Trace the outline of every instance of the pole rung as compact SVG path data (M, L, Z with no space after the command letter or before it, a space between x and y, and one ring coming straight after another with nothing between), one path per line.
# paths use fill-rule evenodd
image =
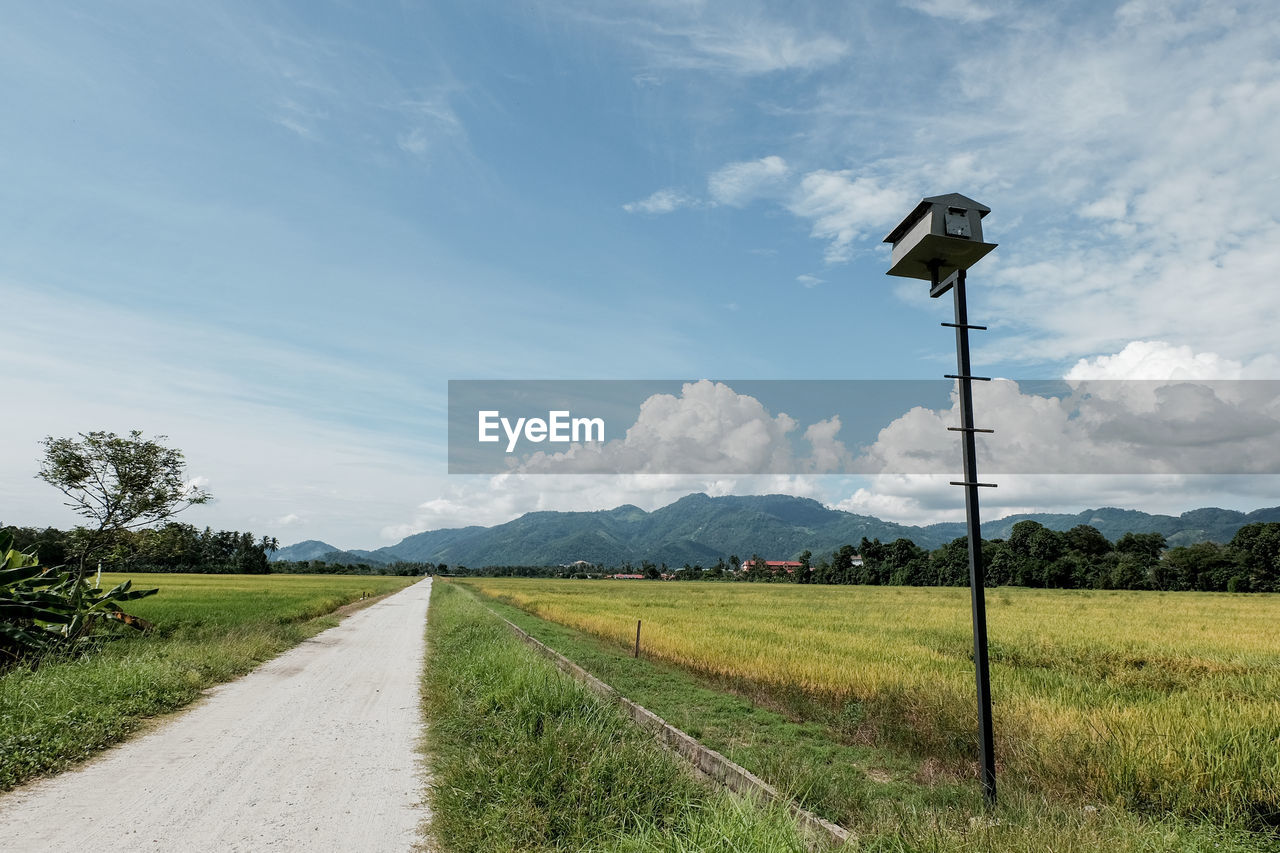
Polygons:
M977 433L993 433L996 431L992 429L966 427L948 427L947 430L950 431L970 432Z
M997 487L997 484L976 482L956 481L950 481L951 486L952 485L986 487Z
M980 330L988 330L987 325L961 324L944 322L939 325L946 327L971 329Z
M986 381L991 381L990 377L959 375L951 375L949 374L944 376L944 378L965 380Z

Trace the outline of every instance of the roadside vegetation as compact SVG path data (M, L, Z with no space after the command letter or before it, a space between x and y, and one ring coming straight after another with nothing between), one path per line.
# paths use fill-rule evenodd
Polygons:
M484 609L469 592L450 582L436 581L430 608L424 694L431 785L432 833L441 849L456 853L510 851L728 851L778 853L808 849L784 807L759 804L712 788L695 779L682 763L624 717L616 707L595 696L518 641L508 628Z
M1273 647L1280 597L1001 589L988 592L1001 803L992 814L984 814L975 779L973 679L966 593L957 589L778 587L502 580L464 581L489 596L505 615L639 702L858 834L866 849L1119 850L1275 850L1280 810L1280 659ZM637 619L643 620L641 661L631 660Z
M389 577L151 575L132 578L142 587L159 587L160 595L129 602L129 613L151 624L151 633L123 632L88 656L73 650L52 650L0 673L0 791L38 775L62 769L127 736L152 716L180 708L195 699L203 689L237 676L339 621L332 613L343 605L402 589L414 579ZM103 574L102 587L113 588L130 579L122 575Z

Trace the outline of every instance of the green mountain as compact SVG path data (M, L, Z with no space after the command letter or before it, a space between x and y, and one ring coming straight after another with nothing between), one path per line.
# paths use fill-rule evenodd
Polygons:
M1067 530L1078 525L1091 525L1114 542L1128 532L1158 532L1164 534L1170 546L1187 545L1203 541L1228 542L1239 528L1247 523L1280 521L1280 507L1261 509L1248 513L1217 508L1203 508L1185 512L1178 516L1161 515L1107 507L1073 514L1018 514L983 524L983 538L1007 538L1014 524L1023 520L1033 520L1056 530ZM941 534L952 532L952 538L965 535L964 524L944 524L927 527Z
M712 497L694 493L650 513L631 505L595 512L531 512L502 525L434 530L409 536L397 544L372 551L340 552L360 562L424 561L476 567L491 565L563 565L578 560L611 566L647 560L672 566L699 563L705 566L735 554L744 560L757 554L766 559L793 558L806 548L818 556L866 537L886 542L905 537L928 549L935 548L965 534L963 522L910 526L828 508L811 499L782 495ZM1114 508L1088 510L1075 514L1021 514L983 523L984 538L1006 538L1017 521L1032 520L1059 531L1083 524L1093 525L1113 542L1127 532L1161 532L1173 546L1208 540L1227 542L1244 523L1280 520L1280 506L1247 513L1213 508L1196 509L1175 517ZM313 540L279 550L274 559L333 559L334 547Z
M361 549L342 550L320 540L307 540L279 549L269 557L271 561L297 561L320 560L330 563L351 564L367 563L372 564L384 564L392 562L397 558Z
M272 561L281 561L285 560L296 561L323 559L325 554L340 550L329 544L318 540L307 540L281 548L269 556Z

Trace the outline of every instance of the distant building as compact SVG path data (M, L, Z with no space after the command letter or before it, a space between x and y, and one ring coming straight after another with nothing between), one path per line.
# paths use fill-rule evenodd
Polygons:
M784 571L789 575L802 568L803 563L796 561L770 561L766 560L762 562L762 569L769 571L774 574ZM744 560L741 565L741 571L750 571L754 569L754 560Z
M634 574L616 573L618 574L605 575L606 578L617 579L644 579L644 574Z

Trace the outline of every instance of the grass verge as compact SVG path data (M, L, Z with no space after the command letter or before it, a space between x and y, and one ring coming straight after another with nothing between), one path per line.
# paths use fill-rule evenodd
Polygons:
M506 627L457 584L436 581L430 607L423 707L428 721L426 744L432 769L432 831L440 848L456 853L511 851L720 851L782 853L807 849L797 828L783 806L765 806L707 786L614 707L594 695L519 642Z
M904 748L878 748L866 742L867 727L857 714L843 714L795 695L775 695L748 688L745 695L728 689L745 687L728 679L696 675L670 664L632 657L622 645L543 620L499 600L485 600L485 604L631 698L783 790L791 791L804 806L852 831L858 839L854 849L872 851L990 851L1028 853L1108 850L1122 853L1226 851L1258 853L1280 849L1276 836L1216 825L1213 821L1167 815L1144 815L1101 803L1048 797L1040 790L1005 782L997 811L985 813L975 779L960 777L944 765Z
M34 777L61 770L128 736L142 726L147 718L175 710L193 701L205 688L241 675L303 640L338 623L333 611L347 604L402 589L415 579L390 577L182 575L132 575L136 587L160 586L161 594L133 603L129 610L157 625L151 636L126 635L89 656L68 660L45 659L37 668L18 668L0 674L0 790L6 790ZM103 584L115 584L126 576L103 575Z

